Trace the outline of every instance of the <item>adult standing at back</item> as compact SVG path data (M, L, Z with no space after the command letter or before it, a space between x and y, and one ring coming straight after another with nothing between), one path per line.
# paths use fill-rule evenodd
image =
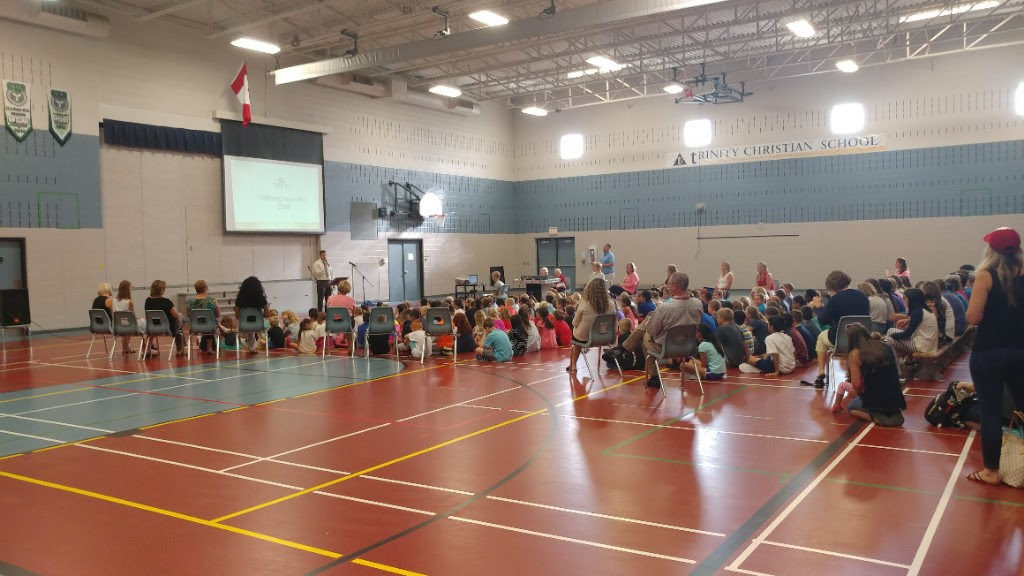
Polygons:
M609 285L614 284L614 275L615 271L614 266L615 260L614 255L611 251L611 245L607 243L603 246L603 252L599 259L601 266L601 271Z
M829 330L821 332L816 343L816 349L818 368L818 375L813 384L818 389L824 388L826 384L826 368L828 351L834 347L839 320L845 316L870 316L870 305L867 295L860 291L850 287L851 279L846 273L840 270L834 270L826 277L825 284L826 290L832 294L827 304L822 306L820 296L816 296L809 305L817 311L817 318L821 326L829 325Z
M722 261L720 266L721 274L715 287L722 292L723 298L728 298L735 277L731 271L731 266L727 261Z
M768 270L766 264L763 262L758 262L756 266L757 272L755 283L755 287L760 287L772 292L776 289L774 277Z
M333 276L333 270L327 258L327 254L326 250L320 250L318 259L314 261L310 268L316 282L317 296L316 306L318 311L323 311L325 304L325 300L330 293L330 281Z
M978 326L978 333L973 346L969 364L981 410L981 440L984 468L969 475L969 479L990 484L1000 484L999 468L1002 439L1002 407L1004 385L1009 392L1017 408L1024 408L1024 287L1024 257L1021 250L1019 233L1009 228L1000 228L985 236L984 240L988 245L976 272L974 286L967 311L968 323Z

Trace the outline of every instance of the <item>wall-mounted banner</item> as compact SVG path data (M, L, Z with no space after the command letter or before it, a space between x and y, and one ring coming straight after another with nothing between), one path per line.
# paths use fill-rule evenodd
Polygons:
M22 142L32 130L30 87L26 84L18 82L3 80L4 115L6 128L18 142Z
M49 116L49 131L60 145L64 146L70 137L72 130L72 112L70 95L66 91L51 89L49 92L48 104Z
M793 141L779 143L757 144L716 148L703 148L670 155L669 159L673 167L683 167L780 159L789 158L868 152L884 150L884 134L873 135L855 135Z

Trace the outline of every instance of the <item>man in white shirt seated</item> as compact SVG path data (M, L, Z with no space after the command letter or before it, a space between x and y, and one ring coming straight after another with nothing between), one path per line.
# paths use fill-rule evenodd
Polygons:
M635 349L641 337L646 352L660 354L668 331L675 326L699 324L703 311L703 307L700 301L690 297L688 291L689 279L686 273L676 272L669 277L667 287L670 292L671 299L660 304L638 326L622 346L628 350ZM646 362L648 381L647 386L656 387L660 385L656 374L655 362Z

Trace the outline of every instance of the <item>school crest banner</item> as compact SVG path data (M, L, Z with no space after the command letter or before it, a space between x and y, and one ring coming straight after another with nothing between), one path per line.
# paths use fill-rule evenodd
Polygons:
M30 87L25 83L3 80L4 117L6 128L18 142L22 142L32 130Z
M48 104L49 116L49 131L60 145L64 146L68 140L72 132L72 112L70 95L66 91L51 89L49 92Z

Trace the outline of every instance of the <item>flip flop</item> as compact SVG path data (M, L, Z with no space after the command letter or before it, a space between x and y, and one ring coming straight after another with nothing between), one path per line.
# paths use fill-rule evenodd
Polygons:
M981 476L980 471L975 471L968 475L967 479L977 482L993 486L997 486L1002 485L1002 480L993 483L986 480Z

